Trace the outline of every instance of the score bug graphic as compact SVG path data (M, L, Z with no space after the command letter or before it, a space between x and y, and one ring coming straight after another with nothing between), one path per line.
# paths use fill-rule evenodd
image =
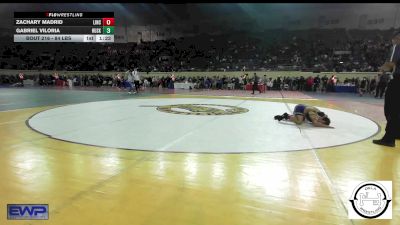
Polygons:
M14 12L14 42L114 42L115 21L114 12Z

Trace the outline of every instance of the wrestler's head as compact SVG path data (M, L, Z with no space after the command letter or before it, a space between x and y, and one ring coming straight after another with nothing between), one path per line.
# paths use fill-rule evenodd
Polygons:
M330 120L327 115L321 112L319 112L318 115L319 115L318 122L328 125L330 124Z

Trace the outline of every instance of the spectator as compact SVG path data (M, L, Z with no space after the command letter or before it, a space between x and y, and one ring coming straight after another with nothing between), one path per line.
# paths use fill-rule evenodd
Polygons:
M359 93L359 95L361 98L366 91L367 87L367 81L366 77L362 77L364 78L361 80L360 86L358 91Z

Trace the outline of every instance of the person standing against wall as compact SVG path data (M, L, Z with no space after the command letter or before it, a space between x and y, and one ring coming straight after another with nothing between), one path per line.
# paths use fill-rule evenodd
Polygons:
M360 86L358 92L359 92L359 96L362 97L366 91L367 87L367 81L366 77L363 77L363 78L360 83Z
M254 74L253 83L252 94L254 95L255 90L258 90L261 95L261 91L262 90L258 89L258 78L255 72Z
M135 93L139 93L140 81L140 76L138 71L136 67L133 72L132 71L134 83L136 91Z
M18 78L20 82L20 86L23 87L24 87L24 75L21 71L18 76Z
M133 75L130 69L129 71L128 69L127 74L127 83L129 87L128 93L131 94L134 88L133 87L134 83L133 82Z
M172 72L170 76L170 80L168 86L169 89L174 89L174 83L176 78L175 77L174 73Z

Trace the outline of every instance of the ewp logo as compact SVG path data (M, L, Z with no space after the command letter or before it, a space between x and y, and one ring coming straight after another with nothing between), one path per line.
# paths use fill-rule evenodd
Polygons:
M7 207L7 219L10 220L48 220L48 204L8 204Z

